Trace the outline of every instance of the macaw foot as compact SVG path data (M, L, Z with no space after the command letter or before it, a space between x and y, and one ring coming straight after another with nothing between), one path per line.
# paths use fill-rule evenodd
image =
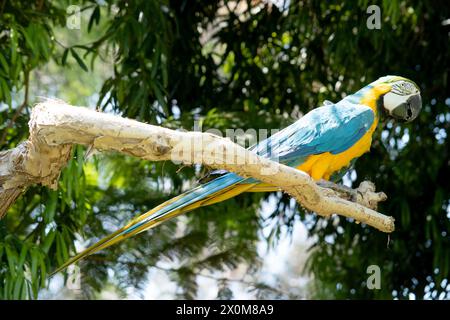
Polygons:
M356 190L349 187L324 180L321 180L316 183L323 188L329 189L338 194L339 197L346 199L353 202L358 203L366 207L371 209L376 210L379 202L387 200L386 194L382 192L376 192L375 184L369 181L363 181Z
M326 180L319 180L317 183L320 187L327 188L332 190L338 193L340 196L352 201L355 202L357 201L357 194L358 196L357 190L351 188L343 185L337 184L334 183Z

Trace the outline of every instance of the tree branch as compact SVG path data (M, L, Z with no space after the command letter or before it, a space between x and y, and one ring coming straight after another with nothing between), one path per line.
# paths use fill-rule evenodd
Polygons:
M75 107L59 102L52 101L38 104L32 111L30 122L30 138L16 148L0 153L0 217L4 215L11 204L4 202L11 190L23 190L29 185L39 183L55 188L59 173L70 157L70 149L73 144L91 145L97 149L105 151L115 151L148 160L155 161L171 160L181 164L203 164L219 169L223 169L234 172L244 177L252 177L269 184L277 186L292 196L306 208L324 217L335 213L367 224L384 232L392 232L394 228L394 219L374 211L374 204L385 199L382 195L374 192L374 188L360 188L356 199L346 196L341 192L319 186L306 173L260 156L224 138L207 133L197 132L183 132L146 124L114 115L101 113L85 108Z

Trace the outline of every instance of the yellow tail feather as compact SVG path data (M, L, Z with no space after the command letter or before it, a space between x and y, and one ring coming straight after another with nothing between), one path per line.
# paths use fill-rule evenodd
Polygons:
M161 204L149 211L132 220L128 224L112 233L70 259L50 274L50 277L82 259L97 252L133 236L156 226L170 219L195 209L199 207L206 206L226 200L244 192L252 191L256 184L238 184L222 190L202 200L176 210L170 212L154 219L150 220L141 226L130 232L123 234L121 234L129 228L145 219L184 195L180 195L169 200ZM271 190L275 187L270 188L265 186L265 190L269 189Z

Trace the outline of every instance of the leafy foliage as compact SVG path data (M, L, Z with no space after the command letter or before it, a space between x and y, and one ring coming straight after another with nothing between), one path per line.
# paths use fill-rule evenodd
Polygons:
M267 242L275 245L284 228L293 233L294 220L303 219L315 241L308 264L315 281L310 296L332 298L408 298L410 293L426 298L449 297L449 210L450 200L448 135L450 122L449 71L449 8L445 1L381 1L382 30L371 30L366 27L368 1L346 2L291 1L288 8L277 7L268 1L119 1L80 1L81 30L70 30L65 27L70 2L48 1L28 2L15 0L0 2L0 107L1 149L10 149L26 138L29 107L39 94L56 96L75 104L97 105L101 110L172 128L192 129L194 121L204 129L253 128L275 129L284 127L326 99L336 101L383 74L398 74L415 80L421 86L424 108L418 120L406 125L386 121L377 134L371 153L357 161L354 174L347 176L355 183L368 178L389 195L389 200L379 209L396 217L397 231L392 235L388 246L386 235L344 219L324 220L303 212L284 194L272 194L277 201L276 209L265 221L258 213L268 194L247 194L183 216L82 261L82 297L94 297L105 288L113 288L124 296L128 287L141 289L152 267L163 270L178 284L180 297L195 298L198 291L198 275L236 268L240 264L250 265L249 274L256 274L261 263L255 248L262 226L272 225ZM114 230L136 215L152 208L195 184L208 168L192 167L180 168L172 163L149 163L114 154L85 158L85 148L77 147L59 182L58 192L36 186L29 189L0 222L0 298L35 298L48 283L47 274L81 247ZM258 290L258 297L295 297L259 281L247 283L249 290ZM382 290L368 290L366 267L373 264L380 265L382 272ZM233 298L227 279L219 279L218 299Z

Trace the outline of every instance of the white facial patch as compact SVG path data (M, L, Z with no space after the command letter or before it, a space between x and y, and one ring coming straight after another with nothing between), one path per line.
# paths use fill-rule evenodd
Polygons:
M396 93L392 92L387 92L389 93L385 94L383 99L384 101L384 108L389 111L390 114L397 106L398 106L407 101L409 97L413 95L414 94L406 95L400 95Z
M390 113L398 106L406 102L410 97L419 93L419 90L411 83L404 81L398 81L391 84L392 90L384 96L384 107Z

